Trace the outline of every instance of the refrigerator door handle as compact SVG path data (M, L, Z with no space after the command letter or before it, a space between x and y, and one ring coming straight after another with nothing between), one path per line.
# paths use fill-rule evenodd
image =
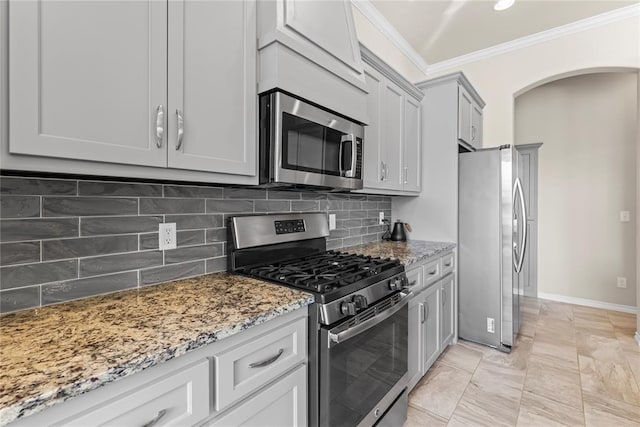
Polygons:
M520 202L521 214L521 218L519 222L522 223L522 234L519 251L520 253L519 259L515 265L516 273L520 273L524 261L524 257L527 239L527 231L526 222L527 214L526 209L521 182L519 177L516 179L514 191L514 205L515 203L515 194L518 193L519 198ZM517 246L514 244L514 248Z

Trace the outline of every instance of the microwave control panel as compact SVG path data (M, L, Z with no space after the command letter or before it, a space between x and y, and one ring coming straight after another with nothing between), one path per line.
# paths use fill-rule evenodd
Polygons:
M293 220L278 220L274 221L276 234L278 235L282 234L286 234L302 232L306 231L305 227L304 220L300 219Z

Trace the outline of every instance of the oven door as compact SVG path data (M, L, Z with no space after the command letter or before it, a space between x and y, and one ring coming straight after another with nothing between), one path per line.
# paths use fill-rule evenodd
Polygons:
M342 426L373 425L387 410L406 387L407 377L408 301L411 297L412 293L397 293L372 307L340 324L321 328L320 367L320 387L319 426Z
M362 140L364 131L363 126L279 92L270 94L273 147L272 160L272 179L276 182L344 189L362 189Z

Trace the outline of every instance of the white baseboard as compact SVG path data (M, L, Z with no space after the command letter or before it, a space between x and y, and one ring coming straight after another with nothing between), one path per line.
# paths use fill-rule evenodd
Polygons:
M635 339L639 346L640 346L640 332L638 331L636 331L635 335Z
M597 308L628 313L633 314L637 314L637 307L610 303L587 299L554 294L543 293L539 293L538 298L561 302ZM636 339L638 339L638 335L636 335Z

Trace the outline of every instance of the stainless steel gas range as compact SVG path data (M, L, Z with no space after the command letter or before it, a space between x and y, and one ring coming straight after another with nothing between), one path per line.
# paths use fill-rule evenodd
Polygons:
M407 412L407 376L408 302L411 296L405 289L407 281L403 265L394 260L327 251L325 238L329 235L327 216L322 213L267 215L234 217L229 220L229 270L312 293L317 301L309 309L309 394L309 426L395 426L404 424Z

